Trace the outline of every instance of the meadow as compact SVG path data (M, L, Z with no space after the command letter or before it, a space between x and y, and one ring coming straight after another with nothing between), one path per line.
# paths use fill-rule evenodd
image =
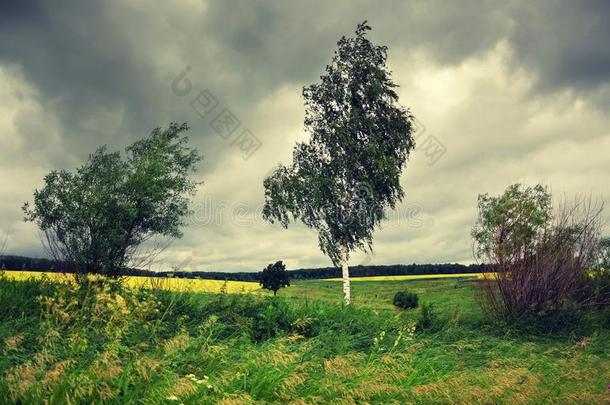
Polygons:
M341 306L341 282L333 280L299 281L281 291L276 299L255 284L196 280L167 280L172 286L127 280L126 287L115 283L94 283L83 289L49 276L6 272L0 278L0 403L137 403L141 404L242 403L300 403L527 404L561 403L596 404L610 403L610 319L592 315L566 321L562 328L552 331L548 326L519 329L486 320L477 302L477 276L442 278L359 279L353 281L353 306ZM396 310L391 303L394 293L405 288L420 295L420 309Z

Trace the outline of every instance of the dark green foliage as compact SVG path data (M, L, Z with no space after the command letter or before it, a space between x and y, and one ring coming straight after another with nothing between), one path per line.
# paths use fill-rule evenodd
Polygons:
M49 281L46 276L39 280L31 279L20 281L14 281L2 276L0 271L0 302L4 303L0 307L0 322L13 318L33 316L38 316L40 312L40 307L36 297L45 295L49 296L53 294L55 290L55 284Z
M197 151L187 146L188 138L182 134L188 129L186 124L180 125L173 123L166 129L155 128L150 136L134 143L126 149L126 156L122 157L119 152L108 152L105 146L100 148L91 155L85 164L72 173L66 170L56 170L45 176L43 189L35 191L33 205L24 204L25 219L36 223L44 234L43 242L56 260L56 264L66 270L79 273L99 273L118 276L122 268L128 266L136 255L139 246L155 236L180 237L184 218L188 213L189 197L195 192L197 183L188 177L202 158Z
M340 39L331 63L321 77L321 82L304 88L305 110L304 128L312 135L309 143L299 143L294 149L292 166L280 166L264 181L265 195L264 218L272 222L277 221L286 227L291 220L299 220L318 231L320 249L337 265L347 260L349 252L355 249L369 250L372 245L373 231L384 218L384 210L395 206L405 195L399 181L402 169L415 145L412 135L412 118L409 111L399 105L395 84L386 65L387 47L373 44L366 35L370 28L365 21L357 27L355 37Z
M273 264L269 264L259 275L259 284L265 289L272 291L274 294L274 296L277 295L277 291L281 288L290 286L290 278L285 266L282 261L278 261Z
M398 307L404 309L412 309L418 307L418 296L416 293L407 291L400 291L395 294L393 301L393 304Z
M438 323L439 322L437 313L436 313L434 308L434 304L430 303L424 303L421 308L419 316L415 327L419 330L423 330L432 329L439 326Z
M396 333L398 330L388 324L390 320L386 315L379 316L366 309L344 309L338 305L327 305L319 301L298 305L279 297L275 298L257 298L250 295L228 294L218 294L215 299L208 301L203 305L197 303L185 313L198 312L204 319L210 316L217 316L219 324L223 325L221 337L228 338L243 335L248 336L252 341L259 342L279 336L297 334L307 337L325 336L331 339L339 335L343 338L349 337L350 347L362 350L369 348L376 333L385 327Z
M593 269L582 275L577 282L578 286L577 293L575 300L585 306L601 309L610 305L610 269L602 268L596 268L598 269Z
M553 339L558 339L562 337L578 335L587 335L593 333L601 327L604 327L604 312L599 310L592 311L584 309L574 301L568 301L562 307L551 312L541 311L537 313L530 313L518 315L511 314L501 319L490 319L490 324L495 326L499 330L516 335L524 336L547 337Z
M605 328L610 329L610 306L608 306L601 310L600 312L601 326Z

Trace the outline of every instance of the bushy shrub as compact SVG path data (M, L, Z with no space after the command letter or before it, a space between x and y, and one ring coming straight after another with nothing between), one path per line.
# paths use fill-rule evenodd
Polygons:
M436 327L438 323L437 315L434 309L433 304L429 303L426 303L422 305L418 319L416 325L416 329L422 331L420 330L430 329Z
M138 249L144 242L155 236L180 238L184 219L189 213L189 201L200 183L193 180L189 176L202 158L197 150L188 146L188 138L182 134L189 128L186 124L171 123L167 129L155 128L149 137L135 142L125 149L125 154L110 153L104 145L90 155L86 163L75 171L55 170L44 177L44 188L35 191L33 204L23 204L24 219L37 225L44 236L41 240L59 268L63 271L81 274L102 274L119 277L125 267L138 267L147 264L157 256L162 248L160 243L149 249Z
M418 296L415 292L402 291L398 291L394 297L393 304L398 307L404 309L412 309L418 307Z
M601 326L610 329L610 307L607 307L600 311L600 321Z
M545 187L524 188L519 185L512 185L499 197L479 196L479 216L472 233L478 258L489 264L487 277L480 282L483 310L491 317L509 320L528 320L534 317L546 318L561 317L566 313L573 314L574 310L587 307L590 301L583 288L587 289L589 281L582 283L586 279L589 265L595 256L601 222L602 205L587 197L576 198L574 202L562 204L554 213L550 204L551 196Z

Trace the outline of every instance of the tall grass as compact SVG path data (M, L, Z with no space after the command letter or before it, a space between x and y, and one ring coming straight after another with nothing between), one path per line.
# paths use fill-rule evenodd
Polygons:
M567 402L598 403L606 396L606 378L610 374L609 333L601 328L588 335L555 340L523 336L510 337L490 327L477 326L463 319L455 304L439 305L447 298L469 300L473 288L451 281L415 282L424 303L436 296L433 309L409 311L375 310L357 306L345 307L322 300L286 299L243 294L208 294L166 291L147 288L128 288L115 282L78 285L40 280L15 281L0 276L0 378L0 402L30 404L87 404L91 403L142 404L291 403L515 403ZM405 288L398 282L388 281L393 289ZM306 288L319 288L320 282L310 282ZM373 289L367 293L374 299L378 292ZM587 350L581 348L580 341L586 342ZM393 294L386 294L389 306Z
M12 402L41 403L46 399L56 403L91 403L100 399L117 402L136 402L146 398L153 403L164 402L168 397L205 399L211 401L219 387L235 384L236 375L214 374L237 354L258 353L267 341L303 342L309 348L307 356L324 359L354 351L369 354L398 347L405 342L406 325L396 322L392 314L377 314L369 310L316 303L298 305L276 298L224 293L208 296L142 288L132 289L111 280L53 284L45 280L12 281L2 277L0 281L0 305L3 325L2 334L5 344L1 369L7 371L0 383L0 394ZM266 376L254 390L264 397L272 394L263 390ZM278 356L292 356L287 347ZM151 385L158 398L150 397Z

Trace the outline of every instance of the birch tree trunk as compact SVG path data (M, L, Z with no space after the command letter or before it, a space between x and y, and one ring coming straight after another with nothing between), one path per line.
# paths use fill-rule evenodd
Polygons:
M343 287L343 291L344 301L345 305L349 305L351 302L351 294L350 281L349 276L348 261L347 257L348 257L347 251L344 247L342 250L341 265L342 271Z

